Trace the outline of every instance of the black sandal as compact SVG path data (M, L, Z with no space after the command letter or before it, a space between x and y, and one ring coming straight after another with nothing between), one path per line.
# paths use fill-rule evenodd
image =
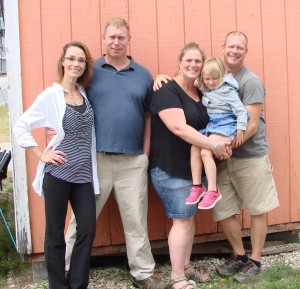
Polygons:
M192 274L188 275L187 274L185 275L187 278L199 283L205 283L210 281L211 279L211 277L208 273L208 279L203 278L204 276L203 272L200 271L192 267L194 266L190 263L189 264L184 266L184 271L185 271L190 268L193 268L194 270L194 272Z
M181 282L187 280L187 278L185 275L184 277L172 279L170 281L165 288L166 289L173 289L173 285ZM189 283L189 284L184 285L181 287L177 289L196 289L196 288L193 284Z

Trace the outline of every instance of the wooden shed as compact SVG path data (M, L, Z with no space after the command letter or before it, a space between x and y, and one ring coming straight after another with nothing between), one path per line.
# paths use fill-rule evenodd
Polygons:
M137 61L147 67L154 77L159 73L172 74L176 71L179 50L187 42L194 41L204 48L207 55L222 56L221 49L225 35L231 30L240 30L247 34L249 41L249 51L246 58L246 65L264 80L267 92L265 107L267 126L267 134L270 145L270 158L274 168L274 174L281 206L268 214L268 233L296 229L300 223L300 195L298 191L300 187L300 114L296 112L300 107L300 1L292 0L143 0L4 0L5 14L7 58L7 69L9 84L9 106L11 126L42 90L54 82L57 58L63 45L72 40L78 40L87 44L96 59L102 52L102 33L104 24L109 18L117 16L127 19L130 23L132 38L129 52ZM17 246L21 252L36 260L43 256L44 226L44 203L43 198L34 193L31 185L36 171L37 161L12 142L13 156ZM95 255L125 252L124 237L118 209L114 199L110 198L97 222L97 231L93 251ZM149 225L149 235L153 248L165 247L170 224L165 215L160 200L150 184L148 221ZM195 242L211 241L224 238L217 225L212 219L211 212L198 212L196 223ZM46 144L45 130L40 130L33 132L42 146ZM249 218L243 215L242 222L245 235L248 235Z

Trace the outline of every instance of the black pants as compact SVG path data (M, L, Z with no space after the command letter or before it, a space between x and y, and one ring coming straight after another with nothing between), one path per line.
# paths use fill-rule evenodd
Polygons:
M52 176L46 172L43 182L43 186L45 201L46 229L44 246L46 263L48 275L49 285L49 289L86 289L88 285L90 261L90 256L92 245L95 235L96 220L95 203L95 197L92 183L79 184L67 182ZM69 200L75 216L77 224L77 237L74 246L71 258L69 277L67 281L65 277L65 248L66 248L64 235L65 223L68 205Z

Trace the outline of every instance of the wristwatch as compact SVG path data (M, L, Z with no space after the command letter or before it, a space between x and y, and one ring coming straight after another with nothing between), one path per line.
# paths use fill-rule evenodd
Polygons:
M218 144L218 143L216 140L211 147L212 152L213 151L217 148Z

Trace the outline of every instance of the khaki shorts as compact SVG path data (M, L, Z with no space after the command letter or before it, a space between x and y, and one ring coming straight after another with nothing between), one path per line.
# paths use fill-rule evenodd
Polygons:
M277 195L277 192L272 173L272 167L267 155L259 158L232 158L217 164L218 173L217 174L217 184L222 196L222 198L213 209L213 215L216 222L227 218L233 215L241 214L243 206L244 205L250 215L257 215L265 213L279 206Z

